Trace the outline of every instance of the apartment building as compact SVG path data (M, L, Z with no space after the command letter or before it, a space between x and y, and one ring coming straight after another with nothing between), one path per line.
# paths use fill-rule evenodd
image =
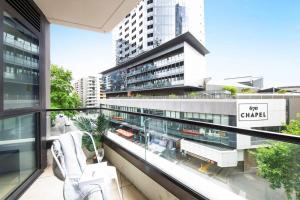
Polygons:
M206 66L205 55L210 52L189 32L186 32L169 41L138 56L125 62L119 64L112 68L102 72L105 92L108 97L112 96L144 94L157 94L161 92L164 93L168 90L168 93L182 93L186 91L199 90L203 89L204 81L206 74Z
M100 99L105 99L106 98L106 94L104 88L104 82L101 74L100 73L98 78L99 82L99 99L102 100Z
M84 107L95 107L99 106L100 98L100 88L99 77L93 76L89 76L80 79L75 82L74 85L75 90L79 96L81 100L83 108Z
M154 48L188 31L194 35L194 37L203 44L205 43L204 8L204 0L171 0L167 1L163 0L141 0L135 8L129 13L126 16L113 30L113 48L116 60L116 64L123 62L138 55L139 54Z
M135 142L146 143L140 130L145 126L144 117L135 117L121 111L151 114L173 118L199 121L242 128L249 128L279 132L284 124L290 119L290 115L295 116L294 110L289 109L288 105L294 104L294 99L281 96L274 98L266 96L257 96L250 99L249 96L229 97L221 98L216 95L210 96L210 91L203 91L207 89L217 88L221 91L225 84L215 86L212 82L207 83L206 64L205 57L209 52L204 46L204 32L197 32L186 30L177 35L174 27L174 32L167 31L172 34L165 38L160 45L147 46L146 51L142 53L135 50L136 46L134 44L134 54L127 53L129 58L117 63L116 66L102 72L105 90L108 98L101 103L101 108L108 109L105 113L115 125L117 130L131 130ZM153 145L161 151L168 148L166 144L171 144L170 148L187 154L202 161L214 163L217 167L236 167L241 164L245 169L249 164L249 149L253 149L265 144L266 140L260 138L221 131L216 131L205 128L164 123L153 120L148 124L157 133L148 140L150 146L155 143L163 145ZM159 8L169 8L169 1L150 1L142 1L113 31L122 41L133 34L135 41L136 33L136 15L150 15L152 22L152 12L158 13L156 17L163 21L169 21L169 15L159 15ZM246 76L229 78L222 82L234 82L244 88L263 88L263 77ZM189 93L202 91L206 96L195 98L187 97ZM123 43L115 47L120 51L116 58L118 62L123 52ZM204 20L200 12L195 17L203 26L200 30L204 30ZM170 1L170 5L177 6L187 2ZM192 10L187 9L184 16L195 15ZM145 6L150 7L151 12L143 11ZM159 27L155 20L153 24ZM198 1L202 6L204 2ZM132 50L127 45L126 49ZM178 14L176 8L175 17ZM129 45L132 43L129 38ZM175 27L179 24L174 23ZM166 5L161 7L157 5ZM152 34L155 35L155 29Z

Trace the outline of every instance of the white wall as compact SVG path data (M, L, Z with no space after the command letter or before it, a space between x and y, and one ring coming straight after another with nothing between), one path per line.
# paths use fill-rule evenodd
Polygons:
M188 44L189 43L184 42L184 85L189 86L196 86L196 87L205 85L204 84L204 80L207 76L206 62L205 57Z
M236 136L237 143L236 141L237 145L237 149L247 149L251 148L251 136L244 135L238 134Z
M205 44L205 28L204 9L204 0L187 0L185 1L186 7L186 12L188 12L188 29L187 31L191 32L204 46Z
M216 162L219 167L235 167L237 166L238 158L238 154L237 150L218 150L210 147L206 145L202 145L202 144L197 142L193 142L188 140L181 139L181 143L180 141L181 146L180 148L185 151L185 152L194 154L198 156L203 157L209 160Z
M286 100L284 99L237 99L237 105L236 103L237 109L237 127L245 128L262 127L277 126L281 126L286 123ZM246 120L248 119L241 119L241 112L245 112L244 111L247 106L250 107L250 106L254 107L258 106L260 110L258 111L264 111L267 105L267 118L263 117L259 118L260 117ZM263 106L259 107L260 103ZM241 105L247 105L242 107ZM249 112L251 113L250 109Z
M246 128L265 127L278 126L282 126L286 121L286 99L238 99L236 104L237 108L237 127ZM237 149L244 149L255 148L256 146L251 145L251 136L237 134ZM250 113L254 113L249 108L251 107L258 107L258 110L254 112L265 112L266 116L250 118L250 119L241 118L241 114L246 112Z
M235 100L231 99L104 99L100 102L103 104L123 106L132 107L144 108L164 110L173 111L184 112L188 112L209 113L213 114L236 115L236 105Z

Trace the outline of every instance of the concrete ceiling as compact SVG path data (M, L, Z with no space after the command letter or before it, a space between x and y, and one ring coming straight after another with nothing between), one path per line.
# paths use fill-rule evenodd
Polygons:
M102 32L108 32L112 30L137 4L139 0L34 0L35 4L36 3L46 16L50 23L58 24L68 26L85 29Z

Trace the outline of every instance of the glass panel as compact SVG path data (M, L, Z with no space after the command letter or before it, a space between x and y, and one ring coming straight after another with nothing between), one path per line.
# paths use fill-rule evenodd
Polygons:
M213 117L213 123L216 124L221 124L221 115L214 114Z
M299 162L300 145L292 144L285 142L280 142L267 139L260 137L253 137L236 133L223 131L216 129L208 128L165 120L145 117L137 115L125 115L117 125L111 116L121 116L121 112L115 111L101 110L111 122L109 130L107 133L107 138L116 142L128 150L146 160L153 165L184 184L188 187L211 199L217 198L232 199L273 199L277 200L298 199L298 187L300 183L300 179L297 175L300 173ZM207 118L213 120L221 120L224 124L228 123L228 117L207 115ZM130 118L134 118L138 123L132 124ZM218 191L222 196L218 196L214 191Z
M53 136L55 137L65 133L77 130L81 129L78 126L75 121L78 120L85 118L90 120L91 124L83 124L82 128L83 127L86 128L85 131L90 132L88 129L97 127L96 126L96 120L100 112L100 109L88 109L90 110L79 111L81 110L75 111L65 111L47 112L48 119L48 125L50 128L48 133L47 131L47 138L49 139ZM120 118L122 114L124 113L120 113Z
M187 119L193 119L193 113L187 113Z
M224 125L229 125L229 116L225 115L222 115L221 118L221 124Z
M26 180L37 168L36 146L37 128L37 114L32 114L0 120L0 199L4 199L14 190Z
M29 107L39 106L39 41L37 37L25 27L6 13L4 13L4 18L3 25L4 23L3 42L4 74L3 72L4 80L4 109L9 109Z

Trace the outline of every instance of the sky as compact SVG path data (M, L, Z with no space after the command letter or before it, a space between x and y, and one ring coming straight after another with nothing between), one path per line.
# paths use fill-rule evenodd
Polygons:
M205 0L205 6L206 48L211 52L207 56L207 63L208 77L212 77L218 79L248 75L264 77L265 87L291 85L300 85L300 0L290 0L286 1L278 0ZM65 27L57 25L51 25L51 62L62 66L72 71L74 79L78 79L84 76L93 75L113 66L113 60L112 37L111 33L100 33Z

